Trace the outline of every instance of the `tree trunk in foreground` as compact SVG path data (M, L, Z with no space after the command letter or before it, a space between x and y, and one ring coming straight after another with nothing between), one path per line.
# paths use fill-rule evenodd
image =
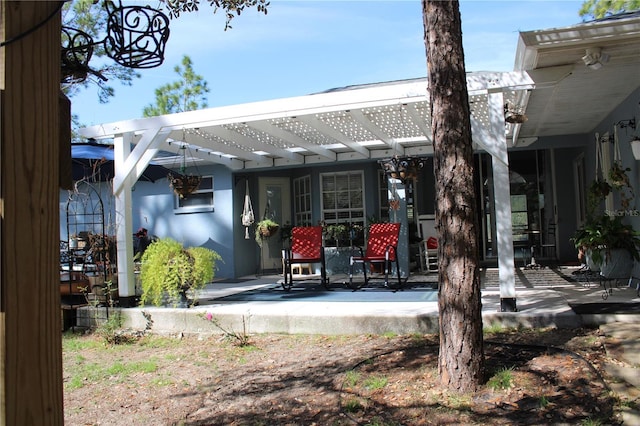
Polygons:
M439 321L440 337L439 374L441 385L460 392L475 391L484 380L484 361L482 327L480 281L478 262L476 200L474 185L474 171L470 116L462 40L461 21L458 1L445 1L423 0L423 13L427 54L428 77L434 150L434 169L436 184L436 220L439 236Z

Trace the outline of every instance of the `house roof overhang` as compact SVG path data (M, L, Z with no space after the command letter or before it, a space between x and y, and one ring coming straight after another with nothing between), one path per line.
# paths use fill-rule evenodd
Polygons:
M148 150L178 153L183 144L188 144L195 162L224 164L233 170L290 167L346 161L387 158L391 156L425 156L433 153L427 78L346 87L304 96L228 106L104 124L81 129L81 136L99 139L128 135L132 143L145 142L132 153L137 158L151 159ZM498 73L468 73L467 82L473 127L491 128L491 120L505 120L491 115L490 94L501 93L505 104L511 105L529 118L525 123L504 123L505 136L509 146L526 146L543 136L587 133L640 85L640 14L630 14L620 19L611 19L564 28L521 33L516 55L515 71ZM599 47L609 55L609 62L596 71L584 65L582 57L588 47ZM155 157L154 161L169 166L176 159ZM481 132L473 131L474 143L482 147Z

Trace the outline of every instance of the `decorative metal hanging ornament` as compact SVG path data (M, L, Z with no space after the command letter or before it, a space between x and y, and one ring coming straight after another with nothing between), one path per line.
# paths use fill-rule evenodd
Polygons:
M104 5L108 15L107 20L106 37L102 40L95 43L89 34L78 29L70 27L62 27L62 83L83 82L90 73L105 81L107 79L98 72L90 68L89 63L93 54L95 46L102 45L107 55L121 65L130 68L152 68L161 65L164 60L164 52L169 36L169 18L160 11L147 6L129 5L124 7L119 0L117 7L113 1L105 1Z
M399 180L404 184L418 177L420 171L424 165L425 159L412 157L401 157L395 156L392 158L379 161L386 175L391 178Z
M396 155L393 158L380 160L378 161L388 178L400 180L404 184L418 177L420 170L424 166L425 159L416 157L400 157ZM407 134L402 106L400 106L399 112L401 119L401 137L406 137ZM397 142L398 138L394 138L394 149Z

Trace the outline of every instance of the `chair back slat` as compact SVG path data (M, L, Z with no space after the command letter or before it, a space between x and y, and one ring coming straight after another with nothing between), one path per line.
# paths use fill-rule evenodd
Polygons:
M321 257L322 245L322 226L311 226L309 227L294 227L292 230L291 251L293 259L317 259Z
M367 243L366 256L367 258L380 257L384 258L387 248L390 246L397 248L401 223L376 223L371 225L369 232L369 237ZM389 260L395 261L396 254L396 250L391 250Z

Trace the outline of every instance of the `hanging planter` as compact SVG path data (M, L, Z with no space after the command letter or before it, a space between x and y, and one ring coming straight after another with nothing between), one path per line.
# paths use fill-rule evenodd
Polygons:
M203 177L198 174L186 174L187 163L187 156L188 144L184 143L180 148L181 152L179 155L181 162L179 169L179 173L169 173L167 176L170 186L177 195L182 199L186 198L198 189ZM197 167L194 162L194 164L197 173Z
M254 222L254 214L251 201L249 194L249 184L247 179L246 184L245 199L243 211L242 216L241 214L242 225L245 226L245 239L249 239L249 228Z
M187 198L191 194L198 189L202 179L202 176L190 175L183 175L179 174L175 175L169 172L168 177L170 185L174 192L182 199Z
M117 5L111 1L106 1L105 6L109 14L107 20L107 36L104 41L104 49L108 56L121 65L130 68L152 68L161 65L164 60L164 52L169 36L169 18L159 11L149 7L136 5L124 6L120 3Z
M386 175L394 179L399 179L404 184L418 178L420 171L424 166L425 160L421 158L405 157L397 157L397 156L390 159L381 160L379 161Z
M256 223L255 240L261 248L265 239L269 238L277 233L279 229L279 224L274 221L266 218Z

